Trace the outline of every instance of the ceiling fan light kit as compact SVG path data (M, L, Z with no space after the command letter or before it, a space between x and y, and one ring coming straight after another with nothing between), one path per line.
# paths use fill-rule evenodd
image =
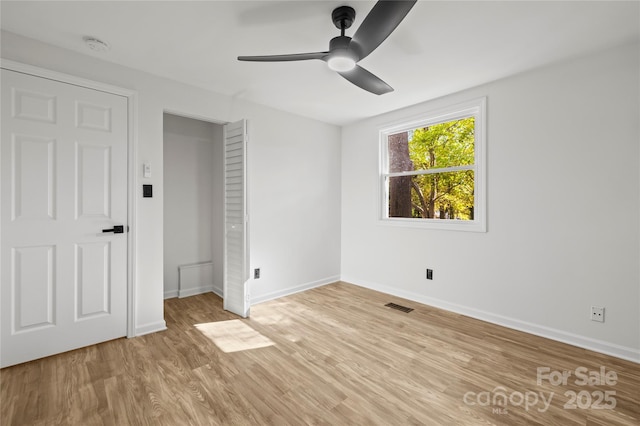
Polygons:
M338 72L345 72L353 69L356 65L356 61L352 58L348 56L334 55L327 60L328 67L332 70Z
M345 30L351 27L355 18L355 10L348 6L341 6L332 11L332 20L335 26L341 31L341 35L334 38L330 41L329 51L295 54L256 56L238 56L239 61L268 62L295 61L317 59L325 61L330 68L355 85L372 93L379 95L393 91L393 88L376 76L358 65L356 64L376 49L396 28L415 4L417 0L408 0L386 1L382 0L377 2L365 18L353 37L345 36Z

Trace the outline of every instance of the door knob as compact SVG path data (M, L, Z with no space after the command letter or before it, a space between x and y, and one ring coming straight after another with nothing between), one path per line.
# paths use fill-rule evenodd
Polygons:
M122 225L117 225L110 229L103 229L102 232L105 233L112 232L115 234L124 233L124 226Z

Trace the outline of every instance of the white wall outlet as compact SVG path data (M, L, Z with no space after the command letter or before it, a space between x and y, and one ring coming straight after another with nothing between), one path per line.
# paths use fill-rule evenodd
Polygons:
M591 306L591 320L593 321L600 322L604 322L604 314L605 308L603 307Z
M144 178L148 178L151 177L151 167L150 163L143 163L143 176Z

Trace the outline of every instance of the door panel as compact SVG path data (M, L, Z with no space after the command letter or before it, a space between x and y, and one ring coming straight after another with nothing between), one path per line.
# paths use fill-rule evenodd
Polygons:
M54 301L55 287L54 265L55 257L55 246L40 246L38 247L21 247L12 249L13 270L12 289L15 298L13 324L14 322L14 332L18 333L49 326L54 325L55 309Z
M125 97L7 70L2 70L2 123L0 159L0 221L2 237L0 248L1 280L1 332L0 366L6 366L97 343L126 335L127 273L127 234L102 233L103 229L127 223L127 160L128 142L127 101Z
M238 122L225 125L224 133L225 149L225 209L224 282L224 308L243 317L248 317L250 307L248 285L249 273L247 220L246 201L246 121L242 120Z
M12 191L12 220L45 220L54 219L55 194L54 189L55 140L44 137L38 137L22 135L12 135L12 154L11 165L14 179Z
M81 142L76 144L76 152L75 156L76 160L77 186L76 190L78 198L77 207L78 207L77 216L79 218L101 217L106 218L110 218L110 207L111 181L110 174L112 166L111 163L111 146L95 145Z
M111 242L93 242L95 243L76 244L75 248L76 260L75 258L76 274L76 291L75 300L77 301L76 314L76 319L84 319L106 314L110 314L110 309L109 296L111 292L111 283L109 277L111 258Z
M12 90L12 109L14 118L49 123L56 123L56 96L49 93L40 93L27 89L13 87Z

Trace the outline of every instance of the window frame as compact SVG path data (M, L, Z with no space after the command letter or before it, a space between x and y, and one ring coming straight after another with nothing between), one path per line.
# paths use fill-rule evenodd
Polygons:
M379 130L379 211L378 215L379 223L386 225L430 229L481 232L486 232L486 96L446 107L430 110L412 118L400 120L383 127ZM390 177L419 175L423 174L442 173L461 170L474 170L474 219L468 221L419 218L406 218L388 217L389 208L388 183ZM429 170L420 170L408 172L389 173L388 137L393 134L418 128L474 116L474 166L458 166Z

